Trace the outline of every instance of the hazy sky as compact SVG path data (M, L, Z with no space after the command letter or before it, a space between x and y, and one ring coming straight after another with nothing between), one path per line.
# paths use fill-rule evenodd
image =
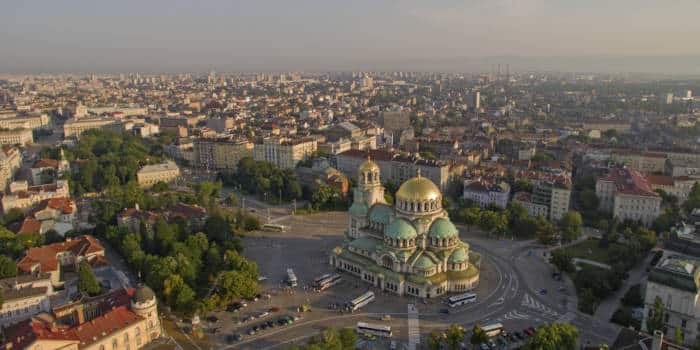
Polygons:
M336 0L199 0L103 0L19 0L4 2L0 14L0 71L93 71L145 70L158 71L218 69L222 70L289 69L323 70L328 69L448 69L488 67L493 63L510 63L513 68L535 66L546 70L548 64L582 66L604 62L630 69L645 63L657 71L664 69L663 60L653 56L673 56L694 71L700 55L700 0Z

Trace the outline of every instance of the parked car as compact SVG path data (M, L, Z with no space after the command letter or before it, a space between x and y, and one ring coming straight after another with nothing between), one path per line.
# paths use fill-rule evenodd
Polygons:
M269 312L265 311L261 312L257 315L257 318L261 318L265 317L269 315Z
M254 335L256 334L256 330L254 328L251 328L250 330L249 328L248 335Z
M212 323L216 323L220 320L215 316L211 315L206 318L206 321Z
M268 309L270 310L267 310L271 313L275 312L279 312L280 310L280 308L275 306L272 307Z

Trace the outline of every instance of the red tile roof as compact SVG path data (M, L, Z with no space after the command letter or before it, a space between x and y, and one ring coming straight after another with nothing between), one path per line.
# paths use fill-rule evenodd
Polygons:
M20 229L19 228L18 234L29 234L40 233L41 225L41 221L35 219L30 217L27 217L23 222Z
M650 185L648 180L638 171L627 168L614 168L616 169L611 169L607 176L599 178L599 181L603 181L614 182L618 193L641 196L655 197L659 197L659 194L654 191Z
M131 311L124 306L120 306L90 321L77 326L68 326L54 323L37 318L30 319L11 326L5 329L6 340L12 344L12 349L23 349L27 347L37 340L51 340L74 341L78 343L79 348L86 347L112 335L113 333L130 326L143 320L142 317Z
M103 247L98 240L91 236L86 235L64 242L56 243L40 247L32 248L28 249L24 258L22 258L18 264L18 269L25 273L31 273L32 268L39 263L41 272L48 272L57 270L58 266L56 255L61 252L71 251L76 256L84 256L104 251Z
M36 161L32 167L33 168L58 168L60 163L58 160L56 160L48 158L43 158L37 161Z

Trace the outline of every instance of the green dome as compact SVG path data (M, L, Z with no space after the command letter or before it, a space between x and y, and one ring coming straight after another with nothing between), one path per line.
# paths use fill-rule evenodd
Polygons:
M455 250L454 250L449 259L450 264L451 263L460 263L465 262L468 260L468 256L464 248L459 248Z
M398 219L385 228L385 235L391 238L396 239L407 239L414 238L418 235L415 229L410 223L403 219Z
M423 270L428 270L435 267L436 265L429 258L425 256L421 256L416 262L413 267L416 268Z
M452 222L447 219L443 218L438 218L440 219L435 220L431 226L429 230L429 236L432 237L441 239L445 238L456 237L458 236L458 230Z
M369 219L370 221L385 224L385 225L389 223L391 218L393 215L393 210L390 206L379 204L375 204L370 210L370 214Z
M355 201L349 209L350 214L354 216L366 216L368 211L368 209L367 205L361 202Z

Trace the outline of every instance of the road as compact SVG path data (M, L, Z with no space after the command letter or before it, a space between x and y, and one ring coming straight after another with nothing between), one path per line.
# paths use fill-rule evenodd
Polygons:
M600 320L577 311L575 292L571 280L557 281L551 277L552 267L543 259L544 248L533 241L494 240L460 228L462 239L470 244L472 250L482 255L482 281L477 291L478 302L459 308L451 309L448 315L439 310L446 308L436 298L425 302L408 297L399 298L384 293L358 314L341 314L318 306L333 300L343 301L359 293L366 284L344 274L345 279L350 281L334 290L312 295L301 291L295 296L273 298L276 305L291 297L295 303L309 301L315 306L314 311L292 326L270 330L257 335L247 337L240 343L229 345L228 348L254 349L268 349L283 348L291 343L302 341L327 326L342 327L352 327L359 321L378 322L382 315L391 314L393 319L384 323L393 326L394 338L406 346L410 339L421 339L423 344L432 330L444 331L450 324L459 324L470 330L475 324L503 323L508 330L521 330L528 327L553 322L569 322L579 329L581 340L594 344L601 343L612 344L620 328L604 320ZM312 233L311 239L266 237L261 243L266 247L259 251L269 251L266 261L259 262L261 271L270 269L280 277L286 265L312 270L296 272L301 281L308 280L316 274L321 273L327 258L317 250L326 251L342 238L333 233L322 233L330 227L330 221L315 226L310 222L305 227L298 227L299 231ZM280 220L286 225L300 226L296 218ZM416 305L416 317L410 315L407 308L408 304ZM340 216L336 230L342 229L346 221ZM248 327L235 328L231 331L244 333ZM303 256L296 265L293 260L298 255ZM294 253L298 249L306 250Z

